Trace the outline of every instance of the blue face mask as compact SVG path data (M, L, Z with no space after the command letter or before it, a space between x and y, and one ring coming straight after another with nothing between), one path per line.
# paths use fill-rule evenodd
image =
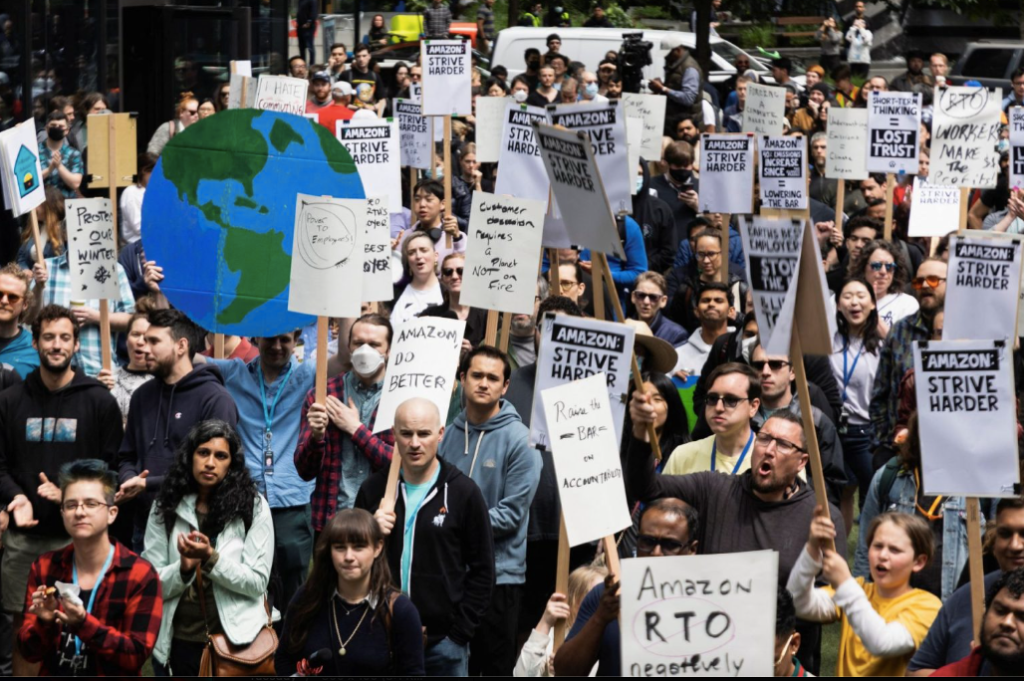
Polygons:
M643 175L637 176L636 183L636 194L641 194L644 181Z
M584 92L587 99L593 99L598 93L598 85L592 82L585 85Z

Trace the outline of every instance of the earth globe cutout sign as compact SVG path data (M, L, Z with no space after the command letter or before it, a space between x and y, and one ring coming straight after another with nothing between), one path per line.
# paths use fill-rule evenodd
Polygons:
M287 309L297 194L365 199L363 186L349 153L326 128L311 120L290 114L250 109L229 109L195 123L173 137L164 149L146 188L142 220L145 257L163 267L165 278L160 288L173 305L210 332L248 336L272 336L302 327L315 319Z

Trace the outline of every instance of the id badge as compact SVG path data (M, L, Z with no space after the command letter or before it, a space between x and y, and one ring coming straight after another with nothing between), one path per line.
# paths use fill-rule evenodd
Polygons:
M263 452L264 474L268 476L273 476L274 472L274 454L272 450L268 449Z

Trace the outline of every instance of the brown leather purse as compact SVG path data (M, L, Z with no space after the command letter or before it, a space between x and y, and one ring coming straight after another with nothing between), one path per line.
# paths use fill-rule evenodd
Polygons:
M201 567L197 567L196 580L200 595L199 600L207 632L208 641L201 659L199 673L199 677L224 676L276 676L274 657L279 644L277 635L272 626L272 617L268 601L264 597L264 603L268 618L267 623L252 642L246 645L234 645L224 633L211 635L209 631L202 582Z

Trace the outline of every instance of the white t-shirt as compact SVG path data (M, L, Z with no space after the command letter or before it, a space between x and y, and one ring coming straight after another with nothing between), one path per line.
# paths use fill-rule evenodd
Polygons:
M906 317L916 313L919 309L919 303L914 297L902 292L894 293L890 293L877 301L877 307L880 319L891 328L897 322Z
M443 303L443 293L439 282L435 281L435 286L424 290L416 290L410 283L395 303L390 319L392 325L396 328L413 318L428 307Z
M120 199L120 228L122 237L127 244L141 239L141 214L145 188L132 184L125 188Z
M700 328L697 328L689 337L688 341L676 348L678 360L673 372L682 370L691 376L699 376L710 352L712 346L703 340ZM727 334L735 331L734 327L727 327Z
M870 353L863 349L863 338L851 337L848 349L842 334L836 333L833 340L833 353L830 360L835 379L841 395L845 392L844 405L849 414L849 423L856 425L864 425L870 422L869 408L873 383L879 367L880 352ZM849 375L848 384L844 387L844 371Z

